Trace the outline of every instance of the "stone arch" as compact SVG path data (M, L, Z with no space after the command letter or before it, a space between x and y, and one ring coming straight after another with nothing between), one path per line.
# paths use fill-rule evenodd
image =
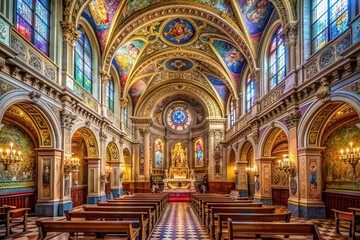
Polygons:
M233 148L229 148L228 153L228 159L226 167L227 173L227 181L230 182L234 182L236 176L234 171L235 169L237 159L237 155L234 149Z
M99 157L99 147L98 142L92 130L86 127L82 126L81 126L77 128L73 128L71 135L72 137L77 132L79 132L82 137L84 138L87 149L87 157L91 158L95 158Z
M277 137L282 131L285 135L288 142L289 137L288 132L286 128L282 123L278 122L273 122L265 131L259 145L260 145L260 153L261 157L271 157L272 153L273 144L275 143Z
M120 160L119 150L115 142L113 141L109 143L108 144L106 150L106 162L119 162Z

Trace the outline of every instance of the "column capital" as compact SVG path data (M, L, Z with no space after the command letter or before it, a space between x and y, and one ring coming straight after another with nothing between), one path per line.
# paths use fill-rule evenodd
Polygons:
M128 107L128 99L126 98L120 98L120 104L122 109L124 109Z
M288 129L290 129L297 126L299 121L301 117L301 112L299 110L295 110L295 111L289 114L285 117L285 122L286 124Z
M67 41L68 42L73 46L74 46L76 41L80 36L80 35L77 31L75 24L71 22L67 21L61 21L60 23L62 27L63 33L63 40Z
M297 39L298 25L297 23L290 23L284 30L283 34L285 37L285 41L287 45L291 47L295 47L297 43Z
M61 126L65 128L71 129L74 124L75 119L76 121L77 115L73 114L70 112L65 110L61 110L60 113L60 118Z
M111 76L107 71L101 71L100 74L101 80L103 84L105 84L110 80Z

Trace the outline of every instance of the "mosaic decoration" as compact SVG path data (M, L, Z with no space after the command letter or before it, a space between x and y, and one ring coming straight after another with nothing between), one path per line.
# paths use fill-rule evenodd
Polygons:
M186 59L178 58L174 58L176 59L172 59L166 62L165 66L170 70L175 71L185 71L191 69L193 66L192 62Z
M26 186L30 186L35 185L36 175L36 152L34 151L35 145L32 140L31 136L22 128L15 124L4 119L1 123L5 125L0 129L0 146L4 148L9 147L10 142L14 144L14 149L21 149L23 158L23 161L9 166L7 171L4 170L4 166L0 163L0 189L8 188L7 186L11 183L11 188L24 187L24 182L26 182Z
M204 143L202 138L199 138L194 141L195 157L195 167L204 167Z
M206 74L206 76L210 81L213 86L223 101L226 101L229 95L229 90L223 81L222 81L218 78L212 75L208 74Z
M142 79L137 81L133 84L129 91L129 93L131 97L134 108L135 107L143 91L145 90L146 86L147 79Z
M155 167L159 167L159 168L163 167L163 163L164 149L164 143L162 139L161 138L157 138L155 141Z
M257 46L271 16L275 9L272 3L268 0L238 0L237 2L240 9L240 13L245 26L255 46Z
M120 0L92 0L85 9L82 13L82 16L91 24L95 31L99 41L101 49L104 49L108 35L109 35L109 30L111 23L119 5Z
M161 31L162 36L166 42L167 41L170 44L180 45L189 43L190 42L194 39L195 39L195 27L187 20L179 18L176 18L166 23L163 27Z
M121 47L116 51L113 63L117 69L120 75L121 84L121 88L123 91L130 72L136 61L141 51L145 44L145 42L141 40L132 40Z
M49 45L49 39L50 7L50 0L18 0L16 6L16 28L17 32L21 34L24 38L33 43L38 50L47 55L48 55Z

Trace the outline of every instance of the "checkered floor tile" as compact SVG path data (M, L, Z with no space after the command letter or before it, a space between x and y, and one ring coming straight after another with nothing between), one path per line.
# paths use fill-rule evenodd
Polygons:
M180 240L187 239L206 240L210 239L209 236L199 221L189 203L181 202L173 202L168 205L164 213L158 222L149 239L152 240ZM340 228L341 235L335 233L335 224L333 219L303 219L295 217L292 217L291 222L311 222L317 224L324 240L339 240L341 239L348 240L348 225L342 224ZM21 226L12 228L13 233L9 239L24 240L35 240L38 236L38 230L35 223L36 220L45 219L63 220L65 217L51 218L28 217L28 231L23 234ZM52 234L48 234L48 239L55 240L68 240L68 234L60 234L54 233ZM287 211L287 208L282 206L276 206L276 212L282 212ZM4 239L4 228L0 227L0 239ZM356 236L360 240L360 235L358 232Z

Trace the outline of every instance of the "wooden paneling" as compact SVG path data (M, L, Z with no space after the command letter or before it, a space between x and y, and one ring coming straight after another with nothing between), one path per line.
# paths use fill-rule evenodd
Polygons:
M231 192L231 190L234 190L235 188L235 183L233 182L208 182L208 192L210 193L214 193L227 194Z
M282 205L287 206L289 195L289 189L275 188L273 188L272 191L272 195L273 205Z
M71 190L71 195L73 207L75 207L81 205L86 204L87 189L87 185L80 185L76 186L73 186Z
M6 205L10 205L15 206L18 208L22 208L26 207L27 208L31 208L31 212L35 212L36 196L36 192L37 191L33 190L32 191L28 191L16 192L12 193L0 194L0 206Z
M150 193L151 191L150 186L150 182L134 182L134 192L137 193Z
M349 207L353 207L360 208L360 192L353 192L341 191L331 190L327 190L323 192L323 198L326 208L326 213L327 217L331 217L334 218L334 214L331 210L331 209L335 209L345 211L349 211L348 209Z

